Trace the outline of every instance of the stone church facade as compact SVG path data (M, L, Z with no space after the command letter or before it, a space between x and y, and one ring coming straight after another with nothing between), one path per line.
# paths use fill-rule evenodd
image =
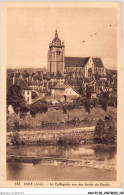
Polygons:
M97 74L101 75L105 75L105 69L102 62L101 58L83 57L65 57L65 45L63 41L62 43L58 36L57 29L55 33L55 37L53 40L49 45L48 58L48 70L50 73L54 73L55 76L57 73L61 73L62 75L66 74L67 75L69 79L78 79L89 78L93 77L93 75Z

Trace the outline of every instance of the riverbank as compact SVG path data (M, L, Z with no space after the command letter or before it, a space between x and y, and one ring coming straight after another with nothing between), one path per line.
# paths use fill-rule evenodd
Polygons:
M100 117L103 121L106 115L112 115L116 126L117 116L117 108L113 107L108 107L106 112L99 107L93 108L90 110L90 114L87 113L83 107L76 109L69 110L68 114L63 114L63 110L59 108L56 109L56 107L50 107L48 110L48 112L40 114L40 113L33 117L28 113L24 118L20 118L18 114L8 114L7 119L7 131L16 130L18 129L20 131L32 130L34 131L38 129L45 131L46 130L65 130L73 128L79 128L96 126L97 123Z
M62 145L75 144L92 143L93 141L94 132L95 126L91 126L93 127L76 128L72 129L56 130L44 130L40 129L31 130L11 132L7 132L7 141L6 139L7 145L17 144L18 145Z

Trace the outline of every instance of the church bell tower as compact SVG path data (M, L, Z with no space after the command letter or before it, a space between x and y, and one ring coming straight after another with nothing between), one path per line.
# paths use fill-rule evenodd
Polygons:
M63 73L65 70L65 60L64 62L65 56L65 47L64 42L60 42L62 41L58 38L58 34L56 29L54 40L53 38L52 42L49 45L49 49L47 58L47 62L48 70L50 73L55 73L53 74L59 73Z

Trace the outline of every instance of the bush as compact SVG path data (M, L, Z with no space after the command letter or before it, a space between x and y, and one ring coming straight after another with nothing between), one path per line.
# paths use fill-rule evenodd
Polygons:
M74 102L73 104L75 108L79 108L80 106L84 106L84 104L85 98L83 97L78 97Z
M32 99L36 99L38 96L36 92L34 91L32 91L31 97Z
M108 101L107 99L103 98L102 97L99 101L99 103L104 111L106 112L107 111Z
M14 127L14 123L10 116L7 116L7 131L12 131Z
M30 113L32 117L35 117L37 113L44 113L48 111L48 106L46 104L40 103L38 104L31 105L30 109Z
M87 114L90 114L90 106L91 108L90 101L87 99L85 99L84 104L85 111L89 113Z
M79 144L80 140L71 138L70 136L70 138L68 137L69 138L63 137L59 137L59 139L57 141L57 145L64 146L72 145L77 144Z
M108 103L108 107L109 106L117 107L117 97L112 97L112 95L109 99Z
M90 103L92 107L96 107L98 103L98 99L92 99L91 98Z
M116 138L117 134L116 136L117 132L115 126L114 121L112 116L106 116L104 120L100 119L98 120L94 133L94 142L97 143L102 143L111 144L116 142Z
M19 125L20 127L19 120L19 116L16 114L9 115L8 113L7 118L7 131L14 131L12 130L16 131L14 130L19 130Z
M21 108L20 109L20 118L25 118L25 117L29 111L29 108L25 106Z
M12 135L11 141L13 144L14 145L18 145L19 143L20 138L20 134L18 132L14 132L13 137Z

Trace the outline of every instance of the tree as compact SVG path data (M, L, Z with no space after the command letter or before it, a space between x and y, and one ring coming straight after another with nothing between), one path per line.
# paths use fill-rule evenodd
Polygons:
M37 94L35 91L32 91L32 97L30 98L35 99L36 99L38 95Z
M86 91L86 96L89 100L91 97L91 92L89 86L87 86Z
M107 110L109 99L109 92L103 92L99 100L99 102L103 110L106 112Z
M43 104L38 103L37 104L31 105L30 109L30 113L32 117L35 117L37 113L44 113L48 111L48 106L46 104L42 103Z
M109 106L117 107L117 97L113 96L110 96L108 103Z
M107 115L106 117L105 115L105 122L106 136L106 143L110 144L111 143L115 143L117 136L117 132L115 126L114 120L112 116L111 115Z
M98 120L94 133L94 142L96 143L100 143L111 144L116 142L117 131L116 130L113 118L112 116L106 116L104 120L100 119Z
M102 98L107 99L105 100L109 100L109 92L103 92L102 94Z
M25 118L26 114L29 112L29 108L25 106L21 108L20 109L20 118Z
M25 99L22 93L22 91L20 87L21 86L19 86L15 84L13 85L7 89L7 107L11 105L12 106L15 113L17 113L21 112L21 110L24 106L25 108L26 103Z
M84 104L85 111L89 113L87 114L90 114L90 103L89 99L85 99Z
M105 141L105 122L100 118L97 123L94 133L94 142L97 143L104 143Z
M68 123L69 121L69 113L68 109L69 111L68 105L64 105L62 108L63 110L63 114L68 114ZM65 121L66 123L66 118ZM67 113L67 111L68 111L68 112Z
M62 108L63 110L63 114L67 114L67 106L63 106Z
M102 97L99 101L100 104L102 108L105 112L107 111L108 101L107 99L103 98Z
M80 87L78 91L83 97L85 94L84 90L84 86L80 85Z

